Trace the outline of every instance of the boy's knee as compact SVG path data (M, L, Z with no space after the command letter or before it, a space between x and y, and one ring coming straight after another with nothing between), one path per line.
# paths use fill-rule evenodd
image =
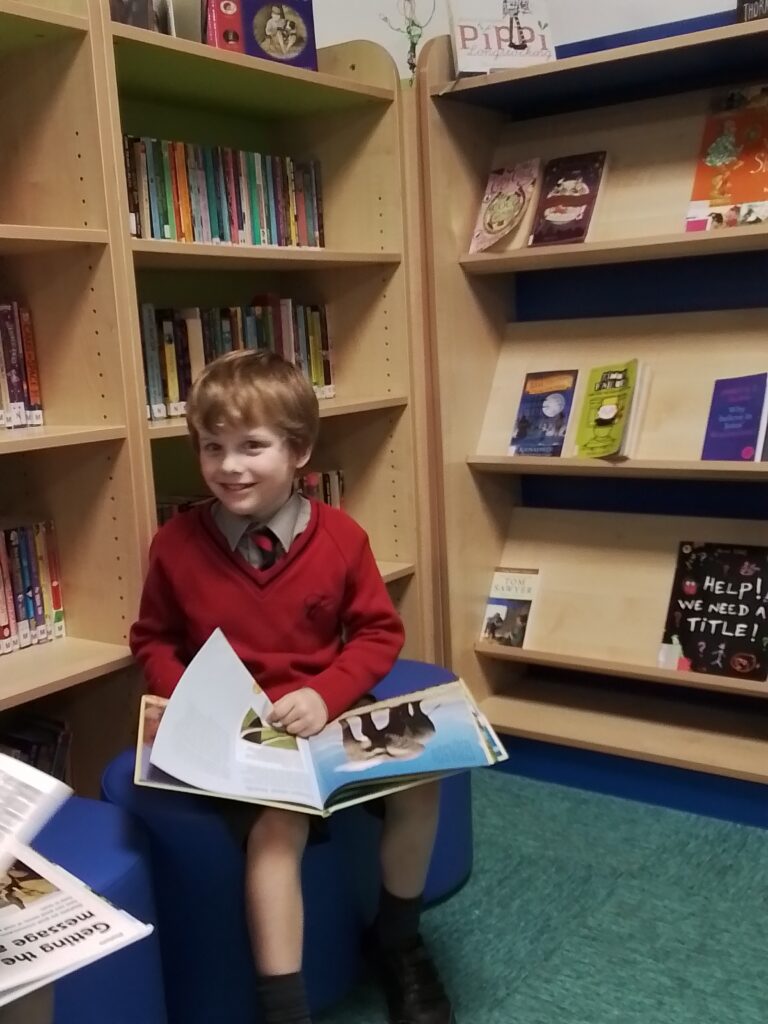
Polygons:
M255 850L279 849L301 853L306 845L309 828L309 820L305 814L273 808L264 808L252 826L248 838L248 851L250 855Z

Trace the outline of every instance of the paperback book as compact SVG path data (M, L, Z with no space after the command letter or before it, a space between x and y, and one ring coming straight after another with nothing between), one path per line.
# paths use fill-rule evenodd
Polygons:
M520 569L499 567L494 571L488 601L486 606L481 634L481 640L507 647L523 647L532 604L538 584L538 569Z
M529 242L530 246L576 243L584 242L588 235L605 170L607 152L601 151L556 158L549 161L544 167L541 190Z
M764 681L768 676L768 548L760 546L738 546L684 541L680 545L659 657L659 667Z
M766 432L766 415L768 411L766 400L766 386L768 375L763 373L733 378L724 378L715 381L702 452L701 460L750 461L761 458Z
M229 0L225 3L215 0L204 0L206 4L205 31L206 42L212 46L310 70L317 70L317 58L312 0L291 0L291 3L265 3L261 0Z
M477 73L525 67L555 60L555 48L546 0L449 0L449 13L456 74Z
M530 203L540 172L541 160L535 159L511 167L493 170L489 177L470 245L470 253L485 251L519 228Z
M532 372L526 375L514 429L509 449L509 454L519 455L556 457L561 455L566 434L578 374L576 370Z
M626 454L629 423L637 388L638 362L634 359L626 362L597 367L591 370L586 384L576 438L577 456L589 458L608 458Z
M142 701L137 747L135 778L137 784L290 809L324 817L340 809L461 770L495 764L508 756L461 679L380 703L371 698L328 724L320 733L305 741L269 724L273 704L236 655L221 630L217 628L192 661L168 701L146 695Z

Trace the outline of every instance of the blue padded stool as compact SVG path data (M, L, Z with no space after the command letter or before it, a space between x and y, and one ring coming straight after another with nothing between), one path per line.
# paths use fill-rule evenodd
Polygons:
M130 817L121 809L93 800L71 797L37 835L32 845L41 854L78 877L97 893L143 922L156 924L156 916L145 840ZM167 1024L158 938L156 933L56 982L54 1024L159 1024Z
M245 918L243 892L244 852L236 836L212 799L139 787L133 784L134 754L132 750L119 755L107 768L102 779L102 797L137 816L147 831L157 901L158 927L170 1024L253 1024L257 1019L257 995ZM362 809L354 808L339 817L347 819L339 826L334 818L329 820L328 838L311 840L304 857L302 870L305 905L305 941L304 968L310 1007L317 1014L342 999L358 981L362 970L360 942L365 922L365 906L378 885L376 849L379 823Z
M447 898L465 884L471 873L473 861L473 834L470 772L464 772L441 780L440 810L436 840L425 889L424 902L428 905ZM456 678L455 674L440 666L408 659L400 659L389 673L373 691L377 698L383 700L451 681Z

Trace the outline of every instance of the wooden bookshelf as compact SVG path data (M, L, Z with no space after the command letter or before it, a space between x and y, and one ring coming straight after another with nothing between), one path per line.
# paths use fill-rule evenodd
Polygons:
M0 455L22 452L32 452L72 445L91 444L106 441L122 440L126 435L126 429L122 427L70 426L66 427L30 427L4 431L0 436Z
M34 48L39 46L41 42L53 42L85 35L89 26L88 19L83 15L60 10L49 9L19 0L0 0L0 54L12 53L20 49Z
M294 271L397 264L401 258L398 253L372 252L338 252L320 248L305 248L239 245L220 245L153 240L141 240L134 239L131 244L136 268L179 269L192 268L218 271L244 269Z
M768 23L760 22L456 82L448 39L432 40L422 51L418 75L429 286L430 345L442 514L440 520L447 662L467 680L495 726L511 734L768 783L768 683L661 669L656 664L680 541L767 544L763 522L524 507L523 476L610 478L616 495L629 479L759 482L768 474L766 463L703 462L700 458L714 379L765 371L766 309L514 323L515 274L530 271L733 253L768 248L768 232L763 228L686 235L683 226L711 86L743 81L768 50ZM532 209L519 230L489 253L468 256L468 245L490 169L534 157L549 157L607 149L609 165L589 241L584 245L526 248ZM611 462L576 458L574 436L584 383L590 367L636 357L645 369L628 458ZM523 381L529 371L579 369L574 409L561 458L548 459L507 455ZM539 580L522 650L481 641L480 634L493 572L497 566L539 568Z

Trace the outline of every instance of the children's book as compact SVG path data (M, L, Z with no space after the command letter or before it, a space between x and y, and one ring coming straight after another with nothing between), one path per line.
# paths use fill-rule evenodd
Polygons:
M62 782L15 757L0 752L0 872L4 871L14 859L15 844L29 841L70 795L71 790Z
M576 439L577 456L589 458L608 458L625 454L630 417L638 383L638 361L634 359L626 362L592 368L590 372L583 397Z
M764 681L768 676L768 548L760 546L738 546L686 541L680 544L672 589L658 661L659 665L664 668Z
M268 724L273 705L232 649L221 630L217 628L190 663L169 701L147 695L142 700L134 781L139 784L289 809L326 817L337 810L461 770L494 764L508 756L461 679L387 701L363 703L328 724L320 733L305 741Z
M768 0L737 0L737 15L738 21L743 23L765 18L768 18Z
M563 448L577 377L577 370L530 372L526 376L508 454L536 456L560 456Z
M549 161L544 167L541 190L528 245L534 246L585 242L587 237L597 201L606 163L606 151L557 158Z
M768 194L765 190L768 182L768 85L754 85L731 90L715 97L705 121L686 221L686 230L690 232L716 230L760 224L768 220Z
M470 253L485 251L507 236L520 226L529 204L540 173L541 160L533 159L511 167L493 170L489 177L470 245Z
M501 567L494 571L481 634L482 640L508 647L523 647L531 606L534 599L538 582L538 569L518 569Z
M206 42L214 46L310 70L317 70L317 58L312 0L291 0L291 3L266 3L261 0L230 0L226 3L207 0L205 27Z
M766 415L768 408L766 401L766 386L768 375L764 373L734 378L724 378L715 381L701 457L705 460L742 461L752 461L761 457L766 431Z
M457 74L480 73L512 68L520 68L555 60L555 48L546 0L449 0L449 14L454 55Z

